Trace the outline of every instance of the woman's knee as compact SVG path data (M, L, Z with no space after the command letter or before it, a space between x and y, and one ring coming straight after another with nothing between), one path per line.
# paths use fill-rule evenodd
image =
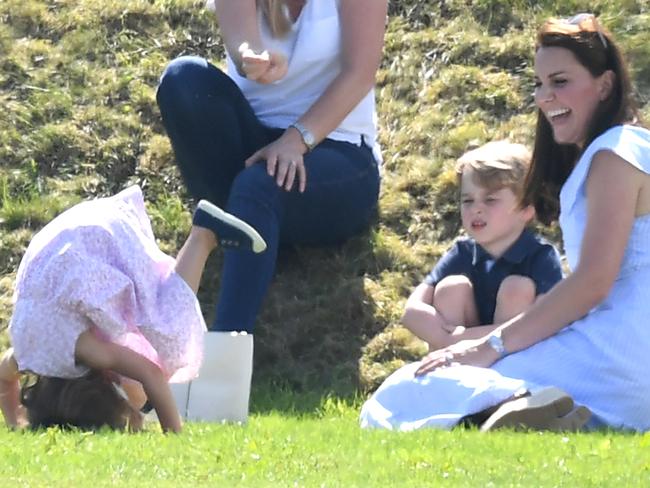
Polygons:
M199 95L206 92L217 83L221 77L228 77L223 72L214 66L208 63L206 59L196 56L181 56L171 61L166 67L161 76L157 94L159 102L161 98L168 95L181 100L189 101L195 98L201 98Z
M278 215L280 211L283 190L277 186L274 178L267 173L265 164L258 163L239 172L232 183L228 205L228 210L237 213L238 207L242 206L251 207L251 206L264 208Z

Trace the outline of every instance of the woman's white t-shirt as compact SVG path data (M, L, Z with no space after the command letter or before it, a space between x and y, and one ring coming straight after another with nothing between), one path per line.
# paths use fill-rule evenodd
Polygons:
M339 0L308 0L298 18L287 35L281 39L273 37L260 11L258 19L263 45L269 50L283 53L288 59L288 72L284 78L272 84L261 84L247 79L239 75L231 58L227 57L228 74L241 89L260 121L267 126L285 128L299 119L316 101L341 71L341 30L339 12ZM375 156L379 161L376 130L377 124L374 90L372 88L335 130L326 137L332 139L359 144L363 141L374 150Z

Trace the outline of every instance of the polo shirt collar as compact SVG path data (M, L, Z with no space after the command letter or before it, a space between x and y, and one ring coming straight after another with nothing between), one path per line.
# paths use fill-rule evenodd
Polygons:
M515 264L521 263L528 255L537 242L532 232L526 228L519 237L506 251L499 259ZM477 243L475 241L473 252L472 265L476 265L480 262L494 258Z

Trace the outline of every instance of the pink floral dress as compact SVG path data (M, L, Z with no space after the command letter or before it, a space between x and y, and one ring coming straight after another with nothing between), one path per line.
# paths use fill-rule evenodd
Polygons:
M188 381L196 376L202 359L203 337L206 328L198 302L192 290L174 270L175 260L165 254L157 247L140 188L134 185L114 196L81 203L65 211L44 227L32 240L19 266L14 297L15 306L9 329L15 357L21 371L30 371L39 375L72 378L84 375L89 369L75 362L75 345L80 334L90 328L101 338L132 349L159 365L172 382Z

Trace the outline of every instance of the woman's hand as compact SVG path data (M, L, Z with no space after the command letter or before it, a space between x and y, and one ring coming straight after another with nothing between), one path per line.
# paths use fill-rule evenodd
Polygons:
M269 84L281 79L286 75L288 68L288 63L287 59L283 54L267 50L257 53L251 48L246 41L240 45L238 50L240 55L240 68L241 74L249 80L264 84Z
M298 185L298 189L301 193L305 191L306 185L306 171L303 159L303 155L306 151L306 147L299 132L295 128L291 127L285 131L281 137L262 148L256 152L245 161L245 166L248 167L260 161L266 161L267 171L270 176L275 176L276 182L278 186L283 188L287 191L291 191L297 178Z
M434 351L425 356L415 373L417 375L423 375L440 367L446 367L458 364L463 364L481 367L489 367L499 358L499 354L487 343L487 337L479 339L465 340L457 343L445 348Z

